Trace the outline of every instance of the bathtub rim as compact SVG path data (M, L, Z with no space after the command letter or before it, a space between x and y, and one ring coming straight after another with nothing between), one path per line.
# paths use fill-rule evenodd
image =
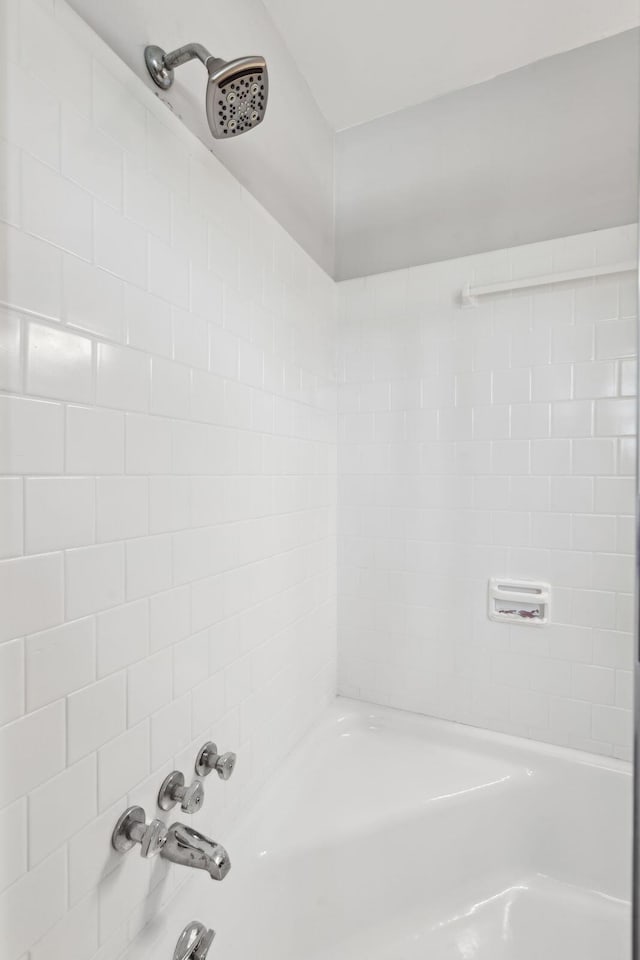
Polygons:
M300 749L308 738L316 736L331 725L351 719L366 720L366 712L386 718L399 726L411 727L417 730L419 726L442 734L444 741L459 740L462 747L464 739L482 743L493 749L504 748L515 760L518 753L534 755L544 759L559 761L625 775L631 778L633 773L633 762L521 736L495 731L458 721L454 721L363 700L358 700L338 694L300 742L294 747L292 753Z

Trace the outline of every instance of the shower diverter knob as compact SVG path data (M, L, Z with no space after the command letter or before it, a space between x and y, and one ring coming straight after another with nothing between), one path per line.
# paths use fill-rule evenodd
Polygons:
M196 813L201 807L204 800L204 788L200 780L196 780L186 788L184 775L178 771L173 771L162 783L158 796L158 804L162 810L169 811L180 801L182 812L189 814Z
M235 753L229 752L220 755L216 744L212 742L207 742L201 749L196 760L195 768L196 772L199 776L207 776L211 771L215 769L221 779L228 780L233 773L236 763L237 757Z
M155 819L147 823L144 809L138 806L134 806L127 809L118 820L112 835L112 845L117 852L124 853L132 849L136 842L140 844L142 857L151 858L157 855L166 841L167 833L167 827L159 820Z

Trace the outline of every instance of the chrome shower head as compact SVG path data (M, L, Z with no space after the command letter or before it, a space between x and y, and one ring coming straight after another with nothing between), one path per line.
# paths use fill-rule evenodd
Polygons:
M221 139L239 135L252 129L261 123L264 118L268 96L268 75L265 59L259 56L243 57L230 62L214 57L202 45L193 43L168 53L156 46L148 46L145 50L145 63L152 78L159 87L166 90L173 84L174 68L195 58L199 59L206 67L209 75L206 92L206 115L213 138Z
M258 56L240 58L229 62L219 60L207 65L209 72L206 96L206 107L207 117L212 134L217 138L238 135L255 127L264 119L268 95L268 77L265 59Z

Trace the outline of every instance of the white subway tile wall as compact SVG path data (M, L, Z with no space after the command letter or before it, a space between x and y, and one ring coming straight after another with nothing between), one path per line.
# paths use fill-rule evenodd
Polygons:
M8 0L0 13L5 87L0 105L0 519L0 686L0 915L2 960L116 959L187 878L188 871L115 856L109 845L114 820L130 802L144 800L149 817L158 816L156 793L167 772L178 766L189 777L199 746L211 737L240 755L236 775L225 785L207 783L208 802L194 823L223 841L225 828L335 693L336 485L335 285L61 0Z
M631 755L631 704L635 438L636 278L630 273L484 298L473 308L461 308L459 297L464 283L492 283L544 273L636 260L636 226L631 226L339 283L339 429L338 480L339 691L345 695L626 759ZM553 589L552 624L546 628L493 623L486 617L489 576L549 581Z
M0 105L0 841L0 908L3 960L116 960L150 956L133 942L144 925L155 922L189 872L113 853L108 840L124 806L141 802L154 817L159 783L175 767L189 774L197 749L209 737L239 753L237 773L227 785L207 784L207 802L194 824L218 838L335 692L336 629L340 640L339 691L350 696L624 758L630 756L631 642L635 444L635 288L632 276L586 281L484 300L474 309L461 309L457 298L464 282L485 283L632 259L636 250L636 228L618 229L346 282L336 286L61 0L7 0L0 11L6 90ZM552 624L544 630L493 623L486 617L486 583L491 575L549 580L553 588ZM336 522L339 620L336 626Z

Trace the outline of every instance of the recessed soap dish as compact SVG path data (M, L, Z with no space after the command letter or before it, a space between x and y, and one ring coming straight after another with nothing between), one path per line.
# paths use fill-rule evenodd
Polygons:
M491 620L537 626L548 624L550 617L551 588L549 584L545 583L497 578L491 578L489 582L488 601L488 615Z

